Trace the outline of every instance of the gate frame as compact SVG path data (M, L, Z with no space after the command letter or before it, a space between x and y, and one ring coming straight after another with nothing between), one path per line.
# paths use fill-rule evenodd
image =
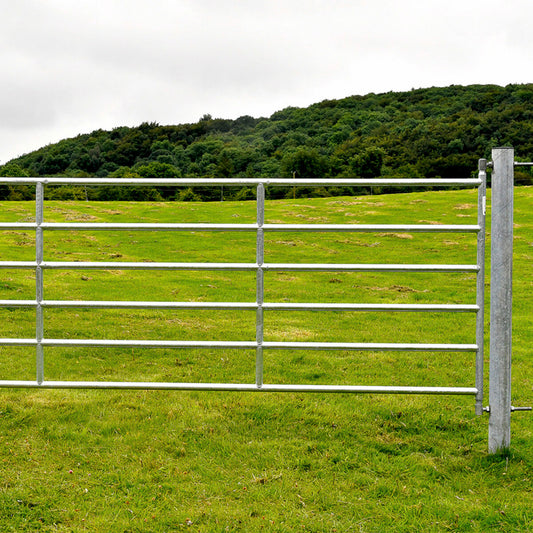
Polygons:
M35 269L36 287L36 300L0 300L0 307L34 307L36 311L36 334L34 339L0 339L0 345L25 346L31 345L36 347L36 381L0 380L0 387L49 388L216 390L365 393L476 395L476 415L483 414L484 288L486 189L486 163L480 160L478 177L466 179L338 179L310 180L274 179L162 179L63 178L55 177L27 178L0 178L0 184L34 184L36 188L36 223L0 223L0 229L34 229L36 233L36 258L34 262L0 261L0 269ZM372 225L264 224L265 185L284 186L394 186L478 187L478 225L407 225L379 224ZM257 220L255 224L142 224L48 223L43 220L44 185L186 186L257 186ZM256 379L254 384L210 383L92 382L46 381L44 375L44 346L148 346L155 347L256 349ZM264 384L263 379L263 349L411 351L476 352L475 387L426 387ZM264 264L264 235L266 231L432 232L439 233L477 233L477 265L400 265ZM437 344L264 342L263 337L263 313L265 309L346 309L355 311L476 312L476 344ZM264 274L266 270L304 271L476 272L476 305L409 304L277 304L264 302ZM256 303L202 302L94 302L52 301L43 299L44 270L49 269L112 269L239 270L256 271ZM44 309L62 307L125 308L221 308L256 309L256 341L181 341L91 340L44 339ZM218 231L251 231L257 234L256 262L231 264L195 263L106 263L56 262L44 260L44 230L79 230ZM496 420L497 406L490 409L492 419ZM496 174L498 165L494 156Z

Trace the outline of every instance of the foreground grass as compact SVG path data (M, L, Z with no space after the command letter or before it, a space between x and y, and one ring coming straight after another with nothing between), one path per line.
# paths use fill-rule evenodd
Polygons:
M1 449L0 528L7 531L410 531L525 531L533 529L531 468L533 463L532 424L529 414L513 414L511 455L487 456L487 417L475 417L472 397L377 396L174 392L52 391L3 390L0 394ZM265 380L275 382L473 386L472 354L414 354L277 352L265 355ZM46 379L98 379L253 382L254 352L50 349L46 354ZM266 281L267 301L345 301L474 303L473 279L468 276L270 273ZM254 276L219 273L185 273L46 272L45 298L255 301ZM470 316L357 313L267 313L265 336L270 340L304 340L472 342L473 323ZM197 234L95 233L46 235L46 260L254 261L254 235ZM319 255L326 262L474 262L474 239L469 235L430 236L342 234L307 235L273 234L267 238L267 261L315 261ZM228 314L204 312L98 311L79 310L46 312L46 337L254 339L255 313ZM267 222L428 222L473 223L476 199L473 191L451 191L372 197L268 202ZM516 189L514 291L513 405L532 405L530 348L532 341L533 189ZM46 220L181 221L252 222L254 203L194 204L74 204L49 202ZM2 378L34 379L34 356L29 349L0 349ZM34 280L30 273L2 271L0 281L0 298L34 298ZM9 259L33 259L33 234L5 231L1 237L0 254ZM12 308L2 310L2 337L34 336L33 313ZM2 204L2 220L32 219L33 205L15 202Z

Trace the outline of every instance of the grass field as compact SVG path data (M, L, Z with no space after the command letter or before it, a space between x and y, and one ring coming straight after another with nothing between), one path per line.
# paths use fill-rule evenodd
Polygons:
M487 455L487 415L475 417L473 397L138 391L4 390L0 390L0 531L222 532L227 531L403 532L422 531L533 531L533 422L529 413L512 415L512 452L506 456ZM313 384L475 386L473 353L430 353L265 351L264 382ZM249 350L45 348L45 380L174 381L254 383L256 354ZM45 338L220 340L255 340L255 311L45 309ZM468 274L418 274L266 272L265 302L475 303L475 276ZM475 343L473 314L265 311L265 340L305 341ZM45 232L45 261L142 261L255 262L255 235L246 233L170 232L83 232ZM286 233L266 234L266 262L393 263L475 263L475 236L466 234ZM44 299L211 301L256 301L254 273L145 271L45 271ZM344 198L267 201L267 223L476 223L476 191L465 190ZM533 343L533 188L516 188L515 213L513 336L513 405L533 405L531 347ZM45 221L182 222L255 222L255 202L191 203L76 203L51 201L45 204ZM0 347L1 379L35 379L35 349ZM0 337L32 337L36 334L34 310L0 307ZM35 235L29 231L0 232L0 257L4 260L35 260ZM1 270L0 299L32 299L36 296L33 272ZM0 202L0 221L31 221L35 215L32 202Z

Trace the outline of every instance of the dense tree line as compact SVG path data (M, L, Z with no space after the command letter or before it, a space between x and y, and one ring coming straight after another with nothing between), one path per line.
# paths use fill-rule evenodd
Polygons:
M490 158L491 147L510 145L523 160L533 160L533 84L501 87L493 85L454 86L359 96L323 101L305 108L286 108L267 118L240 117L235 120L213 118L205 114L197 123L173 126L145 123L133 128L119 127L110 131L98 130L53 144L17 158L0 168L0 175L60 176L138 178L197 178L288 177L296 179L315 178L383 177L394 178L469 178L476 170L479 157ZM242 199L253 197L253 189L234 187L217 190L210 188L131 188L87 187L77 190L70 186L47 189L49 197L63 198L82 197L95 199L186 200L231 198ZM0 186L0 199L32 196L31 188ZM296 189L303 195L351 194L351 188ZM516 174L520 183L532 183L531 173L526 168ZM268 194L277 198L295 192L271 187Z

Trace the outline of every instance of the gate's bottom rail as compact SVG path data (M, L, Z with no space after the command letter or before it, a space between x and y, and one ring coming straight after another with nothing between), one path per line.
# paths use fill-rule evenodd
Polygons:
M416 387L402 386L370 386L283 384L265 384L259 385L255 384L223 383L196 383L148 382L116 382L94 381L44 381L40 383L32 381L1 380L0 388L7 388L11 387L20 388L71 389L112 389L135 390L164 390L203 391L279 392L308 393L347 393L370 394L408 394L431 395L477 395L479 389L466 387L428 387L420 386Z

